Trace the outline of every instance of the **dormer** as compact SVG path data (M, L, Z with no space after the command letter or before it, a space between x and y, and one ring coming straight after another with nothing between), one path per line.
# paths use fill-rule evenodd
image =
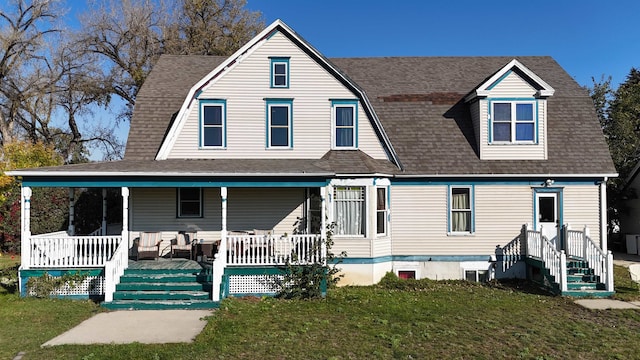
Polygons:
M469 103L477 142L479 146L480 160L547 160L547 98L554 94L554 89L538 76L518 61L514 59L481 84L464 99Z

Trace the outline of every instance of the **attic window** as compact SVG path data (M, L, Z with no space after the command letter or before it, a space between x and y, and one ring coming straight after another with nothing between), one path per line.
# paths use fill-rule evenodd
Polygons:
M535 141L536 131L535 101L494 101L491 106L492 132L492 142L520 143L519 142L531 143Z
M357 149L357 134L358 130L357 123L357 111L358 104L357 100L332 100L332 123L333 133L332 144L334 149Z
M271 88L289 88L289 58L277 57L270 58L271 68L270 72L271 76L271 80L270 84Z
M222 100L212 100L204 99L200 101L200 146L203 148L224 148L226 145L226 101Z

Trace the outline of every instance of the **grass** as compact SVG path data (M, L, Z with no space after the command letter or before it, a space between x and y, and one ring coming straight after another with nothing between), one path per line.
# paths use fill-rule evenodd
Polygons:
M620 266L614 266L614 281L616 293L615 293L613 298L626 301L640 301L640 284L632 281L629 272L627 268Z
M40 349L41 344L102 310L95 304L85 301L22 299L13 294L0 296L0 358L11 358L20 351L26 351L25 359L326 359L424 359L496 359L619 359L636 358L640 352L640 310L617 310L595 311L576 306L571 299L549 296L521 282L485 285L462 282L404 281L386 279L381 285L366 287L348 287L332 290L325 301L284 301L267 298L227 299L208 321L207 326L192 344L63 346ZM630 299L639 297L638 290L624 280L624 268L616 268L616 283L624 288L619 295Z
M41 349L39 345L100 310L93 303L58 300L19 299L14 295L0 296L0 358L10 358L19 351L27 351L25 359L243 359L319 359L420 358L535 359L578 358L582 359L635 358L640 351L640 310L593 311L582 308L566 298L549 296L520 283L490 285L482 285L463 282L420 281L388 281L384 286L348 287L332 290L325 301L284 301L267 298L226 299L221 309L208 319L208 324L193 344L64 346Z

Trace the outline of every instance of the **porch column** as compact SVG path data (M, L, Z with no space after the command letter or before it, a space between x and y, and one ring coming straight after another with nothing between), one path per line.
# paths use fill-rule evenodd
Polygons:
M600 222L601 228L600 232L601 242L601 248L606 255L608 249L607 238L608 240L607 224L608 226L607 211L607 203L606 186L607 180L606 176L600 184L600 202L601 218Z
M102 216L101 231L101 235L106 235L107 233L107 189L103 187L102 192Z
M28 269L30 264L30 260L31 256L30 251L31 250L30 241L31 234L30 227L30 202L32 194L32 191L30 187L22 187L21 190L21 265L22 269Z
M326 204L326 200L325 202L326 194L326 187L320 187L321 207L321 225L320 231L321 235L322 243L321 253L323 258L326 262Z
M75 228L74 224L75 218L75 188L71 187L69 189L69 222L68 229L67 231L70 236L74 236L75 234Z
M226 260L227 248L227 187L220 187L221 203L221 230L220 235L221 239L217 254L215 254L213 263L212 274L212 301L221 301L221 286L227 259Z
M129 212L129 201L128 203L129 196L129 187L121 187L122 201L122 234L121 232L122 240L122 244L127 244L128 248L132 247L129 241L129 230L128 226Z

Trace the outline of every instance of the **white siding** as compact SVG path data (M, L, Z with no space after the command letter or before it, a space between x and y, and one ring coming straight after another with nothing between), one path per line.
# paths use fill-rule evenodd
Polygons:
M392 192L392 255L487 255L493 254L497 245L504 246L518 235L523 224L533 222L533 188L528 185L476 185L474 189L475 195L475 233L470 235L447 235L447 186L394 186ZM580 229L586 225L590 228L592 239L598 243L600 238L600 229L599 190L597 185L573 185L563 187L563 220L575 229Z
M489 123L488 118L489 102L485 99L479 102L479 108L477 112L479 117L480 135L480 158L483 160L545 160L547 157L546 134L547 123L546 108L546 99L538 99L537 113L538 119L538 144L490 144L489 133L488 129ZM488 98L506 98L510 99L519 98L534 98L536 95L536 89L514 72L512 72L499 82L495 87L491 89ZM475 111L472 106L472 116L475 116Z
M220 238L219 233L221 229L221 203L220 192L218 188L209 188L203 189L204 216L200 218L177 218L176 188L131 188L131 202L130 211L131 215L130 230L137 236L134 232L147 231L163 231L163 239L168 240L174 237L177 232L183 230L198 230L198 238L214 241Z
M570 225L574 230L582 230L586 224L589 228L591 237L597 245L600 241L600 213L599 209L600 203L599 187L594 185L585 185L581 186L569 186L564 188L563 195L563 222Z
M198 230L198 238L214 241L220 238L221 222L221 201L219 188L204 188L204 218L176 218L176 188L133 188L131 195L131 221L130 230L135 233L141 231L162 231L164 240L172 239L179 230ZM229 188L227 198L227 230L273 230L277 234L292 234L296 224L297 218L303 216L304 188Z
M331 75L279 32L236 65L200 94L200 99L227 99L227 148L214 150L208 149L198 149L199 139L198 118L199 106L197 100L192 103L183 128L169 154L170 158L319 158L331 149L331 99L355 99L354 95ZM266 149L266 109L265 98L293 98L293 149ZM359 149L377 159L387 159L385 151L363 109L362 104L358 104L358 117ZM270 56L290 57L290 89L270 88Z
M517 73L512 71L490 90L490 97L495 97L512 98L516 97L520 98L524 97L533 98L536 94L537 90L526 81L519 76Z
M305 188L229 188L227 198L227 230L232 231L250 231L255 229L266 230L274 230L274 234L292 234L297 225L298 217L303 217L303 204L305 200Z

